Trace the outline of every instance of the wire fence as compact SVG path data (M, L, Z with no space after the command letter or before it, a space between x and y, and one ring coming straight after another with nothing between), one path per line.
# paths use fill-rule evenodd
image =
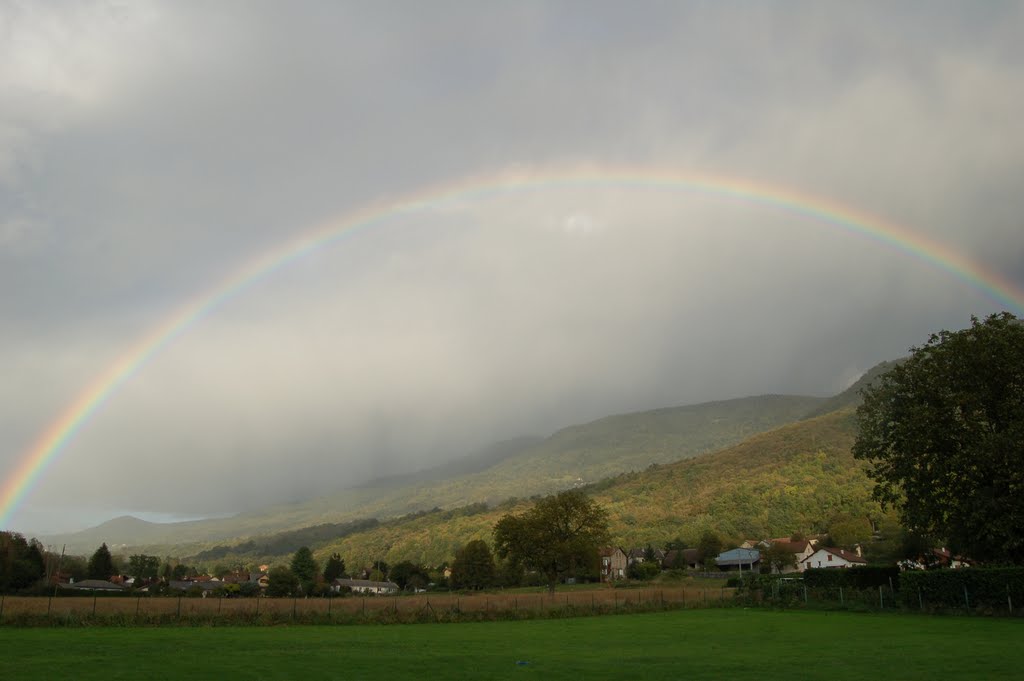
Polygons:
M0 596L0 625L27 626L34 625L123 624L159 625L179 622L276 623L287 621L323 623L446 621L564 617L688 608L722 607L735 604L735 588L704 588L624 589L600 588L550 594L515 592L450 593L385 596L350 596L330 598L277 598L187 597L108 595L42 597L32 596Z
M1004 589L972 589L965 586L955 594L946 593L938 594L921 587L896 587L892 583L869 588L837 587L810 587L797 580L791 582L777 581L770 585L746 590L740 594L739 600L749 605L765 605L788 608L813 608L934 613L959 613L1010 616L1024 616L1024 598L1008 583Z

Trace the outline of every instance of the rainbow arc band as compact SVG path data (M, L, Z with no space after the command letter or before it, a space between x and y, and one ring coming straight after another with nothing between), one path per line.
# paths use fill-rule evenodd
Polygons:
M450 202L469 202L521 192L544 191L559 188L635 188L685 192L745 202L791 213L854 235L863 236L950 273L1018 316L1024 311L1024 292L1008 279L927 236L834 201L767 184L731 177L686 173L667 168L591 165L557 170L535 171L520 169L484 176L477 176L416 192L397 199L378 203L314 229L249 262L178 308L95 378L40 435L0 486L0 529L4 529L45 470L91 418L123 384L141 371L151 360L210 313L255 284L315 252L395 217L438 208Z

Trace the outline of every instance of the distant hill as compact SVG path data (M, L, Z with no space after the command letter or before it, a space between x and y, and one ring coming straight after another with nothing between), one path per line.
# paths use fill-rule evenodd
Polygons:
M883 512L871 498L871 484L861 463L853 459L850 449L856 433L852 411L847 409L757 434L732 447L666 465L653 465L642 471L621 474L584 488L610 512L614 542L624 546L663 545L666 541L680 537L693 545L704 529L712 529L735 541L749 537L786 536L796 531L821 533L833 519L844 516L881 518ZM529 500L511 500L493 507L477 504L459 508L424 512L380 523L369 530L351 533L311 545L320 559L338 551L352 567L378 559L394 562L407 559L432 564L451 559L458 547L473 539L491 540L491 528L503 513L520 511L531 506ZM236 553L226 549L217 555L221 561L286 561L288 555L255 554L242 545Z
M901 363L904 360L896 360L881 363L873 367L866 372L848 388L840 393L823 401L820 405L810 411L806 416L810 418L823 415L843 408L855 408L863 402L862 391L871 385L882 375Z
M121 532L121 527L106 524L74 535L48 539L65 543L79 552L93 551L100 541L158 555L198 552L229 540L234 543L283 531L328 523L342 523L371 517L385 519L436 508L449 509L483 502L493 505L511 497L524 497L591 483L610 476L691 457L735 444L750 436L798 420L826 401L821 397L766 395L610 416L585 424L570 426L545 439L523 438L494 445L466 458L412 474L386 478L299 503L282 505L228 518L165 524L137 522Z

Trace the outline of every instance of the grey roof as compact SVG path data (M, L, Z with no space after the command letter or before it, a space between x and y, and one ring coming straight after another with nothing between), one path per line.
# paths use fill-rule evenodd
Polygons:
M370 580L356 579L338 578L334 580L333 584L340 586L371 588L378 588L398 590L399 588L397 584L390 581L382 582Z
M739 565L748 565L760 560L760 552L755 549L746 549L738 548L721 553L715 560L716 564L720 566Z
M76 583L67 585L67 588L83 590L93 590L98 591L102 590L111 591L124 591L128 587L103 580L86 579Z
M219 581L215 582L211 581L200 582L196 581L173 581L173 580L168 583L169 588L182 591L186 591L194 587L198 587L205 591L212 591L223 587L224 583Z

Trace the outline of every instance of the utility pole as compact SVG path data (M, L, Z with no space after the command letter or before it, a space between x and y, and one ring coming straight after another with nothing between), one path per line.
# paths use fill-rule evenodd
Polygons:
M60 575L62 564L66 549L66 543L62 547L61 555L58 563L56 575L54 582L54 597L56 597L58 591L59 585Z

